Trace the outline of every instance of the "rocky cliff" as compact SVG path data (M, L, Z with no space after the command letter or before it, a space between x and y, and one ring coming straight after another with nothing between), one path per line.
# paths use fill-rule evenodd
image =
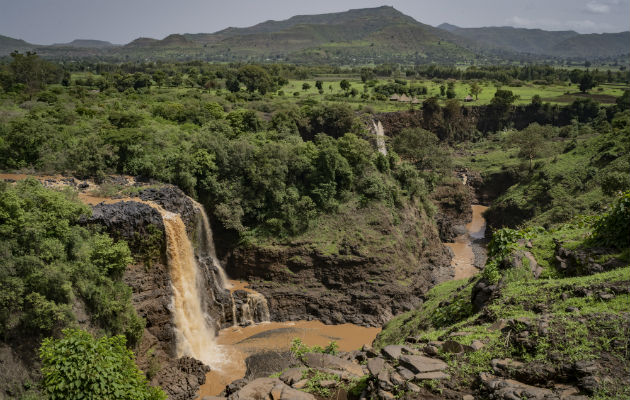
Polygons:
M350 323L368 326L378 326L395 315L413 308L422 302L422 295L434 285L451 277L450 255L440 241L437 231L426 216L409 205L396 216L384 209L364 209L359 213L350 211L333 216L335 224L329 228L334 231L326 233L328 221L324 221L317 231L326 238L308 238L308 234L285 243L252 244L235 248L227 259L226 269L230 276L250 282L250 286L268 298L271 319L277 321L318 319L327 324Z

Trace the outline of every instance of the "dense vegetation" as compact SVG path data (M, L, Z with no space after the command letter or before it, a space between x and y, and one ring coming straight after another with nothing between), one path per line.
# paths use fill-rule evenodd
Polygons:
M64 337L56 340L51 338L44 339L40 350L42 362L43 383L44 391L48 398L52 400L79 399L116 399L161 400L166 399L166 395L159 389L148 385L145 377L135 364L133 354L126 346L126 339L122 336L94 338L87 332L75 329L67 329L63 331Z
M71 194L46 189L36 180L25 180L14 186L4 183L0 184L0 234L3 264L0 277L3 289L0 305L0 331L5 340L12 340L17 336L25 335L46 336L59 333L62 329L76 323L72 308L74 304L84 304L92 317L92 323L104 332L112 334L125 334L130 343L138 342L145 324L136 314L130 302L132 292L121 280L123 271L131 261L130 252L126 244L121 241L114 243L109 236L79 225L80 218L89 215L90 209L73 198Z
M601 110L596 109L590 112L595 116L592 123L581 123L576 118L571 125L559 128L534 124L521 131L504 131L474 145L469 151L469 158L462 160L462 166L482 171L486 180L509 179L512 184L492 205L487 214L489 221L496 226L507 225L512 227L523 223L548 226L566 221L579 214L601 211L609 204L618 192L630 189L630 179L628 175L630 168L630 113L625 102L626 94L611 112L615 114L610 122ZM579 115L587 114L584 110Z
M76 200L72 192L61 192L45 188L37 181L29 179L15 184L0 183L0 252L2 256L2 267L0 271L0 335L4 343L22 345L24 340L36 346L41 339L49 336L58 337L65 328L81 325L101 334L121 335L111 339L103 338L96 341L87 332L75 330L65 331L68 336L59 342L45 338L42 350L45 380L44 391L51 398L84 398L86 385L94 384L108 391L97 395L99 389L90 390L98 398L130 398L129 391L139 393L132 398L156 398L157 390L147 389L125 347L125 343L134 346L141 339L145 321L137 315L131 303L131 290L122 280L123 271L132 261L129 249L124 241L113 242L111 238L95 229L81 226L80 220L90 215L90 209ZM38 399L36 387L25 384L23 388L11 389L14 395L24 391ZM112 390L121 393L115 397L106 394ZM117 384L103 386L110 381ZM89 348L96 352L90 356Z

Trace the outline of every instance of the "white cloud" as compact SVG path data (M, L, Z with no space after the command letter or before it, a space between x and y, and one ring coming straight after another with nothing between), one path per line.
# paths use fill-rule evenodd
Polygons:
M588 19L582 20L568 20L546 19L543 18L539 19L533 19L516 16L514 16L507 19L507 24L517 27L534 29L535 28L549 30L575 30L579 32L593 32L607 27L608 24L596 23Z
M610 12L610 6L607 4L600 2L595 1L591 1L586 4L586 11L591 13L602 14L606 14ZM614 1L613 4L615 4Z

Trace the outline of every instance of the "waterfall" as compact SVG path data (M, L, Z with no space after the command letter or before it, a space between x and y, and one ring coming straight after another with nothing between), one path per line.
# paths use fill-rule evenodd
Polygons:
M258 322L270 322L270 315L266 298L260 293L249 291L245 302L241 306L241 314L238 320L238 324L249 325Z
M202 299L199 288L202 287L198 266L195 258L192 244L188 238L185 225L179 215L165 210L155 204L151 204L162 214L166 237L167 257L170 270L173 289L174 318L177 353L178 357L185 356L190 356L200 360L210 366L219 362L224 358L215 342L215 333L202 306Z
M387 155L387 151L385 143L385 135L383 126L380 120L373 120L372 123L374 130L375 133L377 137L377 148L380 153L386 156Z
M193 200L193 204L199 213L200 221L199 227L202 231L200 235L202 241L201 246L204 254L210 256L211 259L214 266L217 270L221 281L222 288L229 289L232 287L227 276L216 255L216 252L214 244L212 230L207 215L203 206L197 202Z

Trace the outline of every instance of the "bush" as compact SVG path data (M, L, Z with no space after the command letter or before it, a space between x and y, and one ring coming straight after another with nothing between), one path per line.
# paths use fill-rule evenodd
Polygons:
M60 339L46 338L42 343L40 350L40 357L42 361L43 388L49 399L53 400L60 399L120 399L159 400L166 399L165 393L159 388L149 386L146 379L134 362L134 354L126 348L125 338L121 336L94 338L86 331L75 329L67 329L63 331L64 337Z
M595 225L594 234L593 238L596 243L608 246L612 246L621 250L630 246L630 191L626 191L613 203L611 211L605 214Z
M145 323L136 313L131 304L131 289L122 282L122 273L131 260L129 249L124 241L114 242L108 236L91 231L79 225L80 219L88 215L91 210L78 202L68 198L68 194L44 188L38 181L28 179L11 186L0 183L0 250L3 260L0 270L0 335L12 332L21 334L46 335L57 333L74 321L71 304L77 296L86 304L92 320L110 334L124 333L132 344L137 342L141 336Z

